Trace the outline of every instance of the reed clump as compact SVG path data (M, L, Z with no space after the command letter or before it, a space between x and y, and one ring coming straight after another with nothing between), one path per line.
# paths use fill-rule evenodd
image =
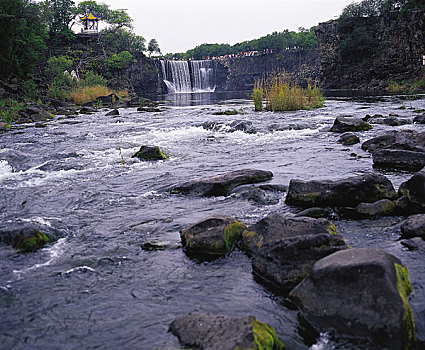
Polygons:
M98 85L96 86L90 86L82 87L75 89L69 93L69 98L75 103L80 105L90 101L92 101L101 96L106 96L112 93L112 90L104 86Z
M267 111L290 111L322 107L324 100L319 88L316 84L312 85L309 81L306 89L302 88L297 84L292 82L285 74L280 74L276 73L271 76L255 83L253 94L254 103L256 111L262 111L262 106L263 94L265 101L265 107Z

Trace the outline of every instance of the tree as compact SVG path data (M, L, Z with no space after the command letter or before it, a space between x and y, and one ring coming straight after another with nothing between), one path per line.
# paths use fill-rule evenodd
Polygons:
M40 17L40 6L28 0L0 0L0 79L7 79L11 77L19 77L26 78L32 74L37 63L46 48L45 41L47 37L47 30Z
M159 45L156 39L155 40L154 38L149 41L148 46L149 55L150 57L152 53L155 52L160 54L161 52Z
M74 1L70 0L47 0L43 2L43 14L44 19L49 31L49 35L54 43L60 43L64 41L69 41L73 39L75 35L71 29L74 23L75 15L75 5Z
M101 31L102 37L102 41L104 44L106 50L114 52L129 51L136 53L141 53L146 50L145 43L145 39L141 36L139 36L130 31L123 28L109 28Z

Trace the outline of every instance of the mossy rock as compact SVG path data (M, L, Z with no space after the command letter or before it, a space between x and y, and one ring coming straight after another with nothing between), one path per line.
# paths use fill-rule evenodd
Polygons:
M33 252L45 246L50 240L48 236L44 233L40 231L35 230L31 230L26 232L17 238L13 246L14 248L23 253Z
M144 145L143 147L142 145L138 152L137 152L131 157L134 158L138 158L141 160L153 161L154 160L162 160L166 159L166 157L158 146L148 146Z

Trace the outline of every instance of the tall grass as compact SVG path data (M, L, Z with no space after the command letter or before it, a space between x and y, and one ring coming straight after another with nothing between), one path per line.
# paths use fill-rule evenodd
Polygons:
M292 83L286 75L276 73L271 76L255 83L253 94L254 103L256 111L262 110L262 95L264 94L266 106L264 107L269 111L289 111L322 107L324 100L319 88L316 84L312 85L310 81L306 89L301 88L298 84ZM260 98L260 91L261 93L261 101Z
M108 88L104 86L98 85L94 86L90 86L82 87L75 89L69 93L69 98L74 102L77 104L82 104L95 100L97 97L102 96L106 96L112 93L113 91Z

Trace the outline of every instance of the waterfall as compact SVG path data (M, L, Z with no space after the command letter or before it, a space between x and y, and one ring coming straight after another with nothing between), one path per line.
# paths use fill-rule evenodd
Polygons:
M165 61L161 60L161 71L163 80L167 87L169 93L206 92L212 92L215 88L215 75L213 62L209 60L183 61Z

